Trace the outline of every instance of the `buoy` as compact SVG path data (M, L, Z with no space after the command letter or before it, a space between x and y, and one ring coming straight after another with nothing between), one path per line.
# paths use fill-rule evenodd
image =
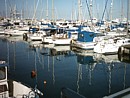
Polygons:
M47 83L45 79L44 82L45 85Z
M31 78L35 78L36 76L36 71L32 70L34 71L31 71Z

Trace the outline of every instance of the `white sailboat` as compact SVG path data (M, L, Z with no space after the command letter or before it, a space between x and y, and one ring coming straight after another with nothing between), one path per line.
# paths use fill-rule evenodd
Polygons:
M94 47L94 52L104 54L116 54L118 51L119 47L123 45L127 45L130 44L130 39L128 38L114 38L116 39L112 38L111 39L105 40L102 41L97 43Z
M5 30L5 35L16 36L23 36L23 34L28 33L28 31L29 29L24 30L26 29L20 29L16 28L18 29L9 29Z
M74 39L75 39L78 34L78 32L74 33L75 32L71 32L71 36L68 36L68 34L57 34L49 36L44 36L42 40L43 43L47 43L57 45L55 46L60 45L70 45L71 44L71 40ZM75 35L76 33L77 35Z
M33 33L35 34L30 34L29 37L30 40L33 41L42 41L43 38L46 34L46 32L41 30L40 31Z

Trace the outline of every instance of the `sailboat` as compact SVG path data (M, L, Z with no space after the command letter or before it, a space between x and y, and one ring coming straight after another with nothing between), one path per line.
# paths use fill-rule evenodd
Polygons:
M96 33L87 31L82 31L78 33L78 37L76 41L74 40L71 41L71 46L74 47L82 49L87 50L93 49L96 43L94 41L94 37L96 37Z
M119 47L123 45L130 45L130 39L128 38L118 37L120 38L112 38L107 40L103 40L103 41L97 43L94 48L94 52L98 53L107 54L117 54Z

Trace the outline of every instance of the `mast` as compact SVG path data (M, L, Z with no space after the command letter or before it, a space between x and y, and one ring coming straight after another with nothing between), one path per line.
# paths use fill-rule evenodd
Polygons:
M128 35L129 28L128 27L129 23L128 19L129 21L129 2L130 4L129 0L127 0L127 33Z
M7 17L7 4L6 0L5 1L5 5L6 15L6 19Z
M72 8L71 19L73 22L74 18L74 13L73 4L73 0L72 2Z
M124 10L123 4L123 0L121 0L121 22L123 19L123 8Z
M37 8L39 3L39 0L37 2L36 7L35 4L34 5L35 7L34 7L34 14L33 14L32 22L33 22L33 20L35 20L36 12L37 11ZM34 2L35 3L35 2Z
M93 6L92 3L94 1L90 0L90 14L91 18L93 18L92 14L93 16L92 9Z
M46 10L47 8L46 13L46 17L48 21L48 0L47 1L47 6Z
M82 19L81 16L82 18L82 13L81 9L82 7L81 0L78 0L78 19L81 24Z
M54 22L54 0L52 0L52 22Z
M110 20L112 20L112 16L113 4L113 0L112 0L111 5L111 9L110 16Z

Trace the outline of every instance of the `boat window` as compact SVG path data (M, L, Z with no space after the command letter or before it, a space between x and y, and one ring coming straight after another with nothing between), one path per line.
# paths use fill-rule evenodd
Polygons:
M2 80L6 78L6 74L5 67L1 67L3 68L0 68L0 80Z
M89 34L90 37L93 37L95 35L93 34Z
M79 34L79 37L82 38L83 38L84 35L83 34Z
M7 91L7 86L5 85L0 85L0 93Z
M67 25L67 23L63 23L62 25Z

